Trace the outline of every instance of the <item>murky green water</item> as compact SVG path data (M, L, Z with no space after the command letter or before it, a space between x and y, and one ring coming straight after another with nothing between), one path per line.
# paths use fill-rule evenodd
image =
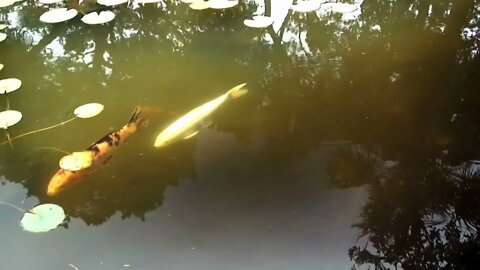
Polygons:
M17 225L22 215L6 207L1 209L0 269L349 269L353 267L389 267L402 263L404 269L473 269L480 264L479 162L480 156L479 33L480 4L473 0L363 1L357 11L346 13L286 13L291 0L244 1L231 9L194 11L178 0L154 4L115 7L116 19L104 25L84 25L79 16L65 23L47 25L37 19L47 8L31 1L0 9L0 19L8 25L6 40L0 43L0 62L5 65L0 78L17 77L24 83L18 91L9 94L10 108L23 112L23 120L8 130L12 136L70 119L74 108L89 101L105 104L105 112L91 119L77 119L61 127L15 140L11 150L7 144L0 146L1 200L30 208L41 202L61 204L69 218L66 227L42 234L26 233ZM57 169L61 154L47 147L79 152L108 133L125 125L136 105L150 106L149 126L132 135L104 166L56 198L46 196L46 186ZM197 136L162 149L152 147L157 134L178 116L224 93L227 89L246 81L248 94L221 107L211 118L213 124L202 129ZM243 20L264 12L266 3L266 13L274 16L273 28L254 29L244 26ZM3 111L5 97L0 96Z

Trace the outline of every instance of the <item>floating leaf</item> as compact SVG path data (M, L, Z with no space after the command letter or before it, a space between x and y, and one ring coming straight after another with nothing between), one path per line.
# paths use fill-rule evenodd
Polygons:
M8 110L0 112L0 128L5 129L16 124L17 123L22 119L22 113L18 111L12 110Z
M239 3L238 0L209 0L208 3L209 7L213 9L223 9L230 8L238 4Z
M59 206L54 204L42 204L35 207L29 211L25 213L20 223L24 230L32 232L46 232L51 230L55 228L62 223L65 218L65 214L63 209Z
M111 11L101 11L100 13L94 12L92 12L82 17L82 19L81 19L84 23L93 25L96 24L101 24L106 23L114 19L115 17L115 13Z
M300 0L295 4L290 7L293 11L304 13L305 12L311 12L316 10L319 9L321 4L326 1L316 0Z
M57 23L66 21L71 19L75 17L78 13L78 11L74 9L60 8L55 8L57 9L52 9L44 13L40 16L40 21L47 23Z
M0 24L0 30L3 30L7 28L7 25L5 24Z
M73 152L72 154L68 155L65 156L60 159L59 164L60 168L71 171L76 171L90 167L92 165L94 154L92 151L85 151L81 152Z
M50 4L59 3L63 1L64 0L39 0L40 3L45 4Z
M4 67L4 65L0 63L0 72Z
M14 4L15 2L15 0L0 0L0 8L2 7L6 7Z
M75 109L74 112L75 115L80 118L90 118L95 116L102 112L104 108L104 105L97 103L89 103L80 106Z
M201 10L208 9L209 7L208 1L197 1L192 3L188 6L191 8L195 10Z
M263 28L267 27L273 23L273 18L265 16L255 16L251 19L248 19L244 20L244 24L248 27L257 28Z
M9 79L4 79L0 80L0 94L3 94L12 92L16 90L21 87L22 83L21 80L14 78L7 78Z
M123 4L128 2L128 0L98 0L97 3L105 6L113 6Z
M0 33L0 42L4 41L7 37L8 36L4 33Z

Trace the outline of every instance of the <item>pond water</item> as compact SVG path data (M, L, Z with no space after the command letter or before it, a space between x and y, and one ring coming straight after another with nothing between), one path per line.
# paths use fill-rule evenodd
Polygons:
M11 137L69 120L77 106L96 101L106 106L98 117L75 120L55 128L13 140L13 146L0 144L0 200L28 209L42 202L62 205L68 218L63 226L46 233L27 233L19 225L21 213L2 206L0 224L0 269L312 269L391 268L416 269L473 269L480 264L480 168L480 91L479 30L480 4L475 0L344 1L355 8L346 11L323 8L307 14L291 11L292 0L243 1L228 9L193 10L179 0L164 1L142 5L134 2L109 8L117 14L113 21L99 25L84 25L79 16L59 24L41 23L38 17L50 7L28 0L0 9L0 20L7 25L7 39L0 43L0 79L14 77L22 80L22 88L8 95L9 108L23 112L22 121L8 129ZM47 197L46 189L63 154L55 150L79 151L126 124L136 106L143 106L148 125L130 136L102 166L57 196ZM202 124L198 135L162 148L153 148L155 137L172 122L190 110L217 97L239 83L247 83L248 94L225 103ZM272 15L274 24L266 28L249 28L242 22L254 15ZM105 8L87 1L76 6L84 12ZM6 108L6 96L0 96L1 111Z

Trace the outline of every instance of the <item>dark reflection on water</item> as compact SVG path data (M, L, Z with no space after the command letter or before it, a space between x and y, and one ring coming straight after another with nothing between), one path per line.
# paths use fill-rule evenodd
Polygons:
M271 210L285 209L304 199L302 207L322 208L321 204L342 205L343 198L365 189L369 193L359 218L338 216L345 226L353 225L361 231L358 241L353 238L339 260L351 258L353 266L369 265L379 269L401 265L406 269L473 269L479 263L479 177L475 160L479 159L479 84L478 22L480 6L474 1L365 1L358 18L347 20L338 14L325 15L289 13L278 31L271 27L264 30L246 28L242 22L258 9L254 2L245 2L229 10L196 12L178 1L129 9L122 8L114 22L101 26L84 26L78 19L52 26L38 23L36 19L45 9L28 1L6 10L17 16L7 20L15 27L8 30L9 38L0 45L2 77L17 77L23 80L22 89L10 95L11 108L24 112L24 118L11 132L17 134L68 119L71 110L82 103L96 101L106 105L105 112L93 119L75 121L63 127L16 141L14 151L2 146L1 172L11 182L19 183L26 188L28 196L60 204L73 219L80 218L87 224L107 226L107 221L119 212L122 219L133 216L144 220L148 212L161 211L167 189L190 179L213 179L215 193L202 192L202 184L194 184L200 194L208 194L220 204L222 198L233 205L240 199L244 208L227 207L215 210L226 215L208 216L214 224L230 217L243 224L232 212L264 206L265 222L281 223L280 219L266 215ZM57 198L45 197L46 184L57 168L58 154L37 148L47 146L76 151L84 148L113 129L121 127L137 103L172 112L153 116L149 127L132 137L103 168ZM250 94L220 109L213 117L213 126L196 137L161 150L152 149L154 137L174 117L214 97L240 82L247 82ZM326 212L311 210L296 218L295 229L319 225L318 231L328 234L329 226L321 227L317 221L305 224L301 221ZM232 141L224 142L216 133L231 135L237 148L230 152ZM328 203L314 198L330 193ZM266 13L273 12L272 2L266 1ZM304 170L298 175L284 170ZM192 200L214 208L215 204ZM313 263L308 269L322 267ZM323 158L310 159L319 153ZM333 243L343 240L327 239Z

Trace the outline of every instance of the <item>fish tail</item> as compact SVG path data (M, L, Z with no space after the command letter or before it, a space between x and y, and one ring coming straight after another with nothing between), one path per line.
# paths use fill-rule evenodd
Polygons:
M142 112L139 106L137 106L134 110L134 111L129 121L129 124L134 124L138 127L144 127L148 125L148 123L145 118L145 117L142 116Z
M245 83L238 85L234 87L227 92L229 96L229 98L233 99L242 96L248 92L248 90L246 89L241 89L247 84Z

